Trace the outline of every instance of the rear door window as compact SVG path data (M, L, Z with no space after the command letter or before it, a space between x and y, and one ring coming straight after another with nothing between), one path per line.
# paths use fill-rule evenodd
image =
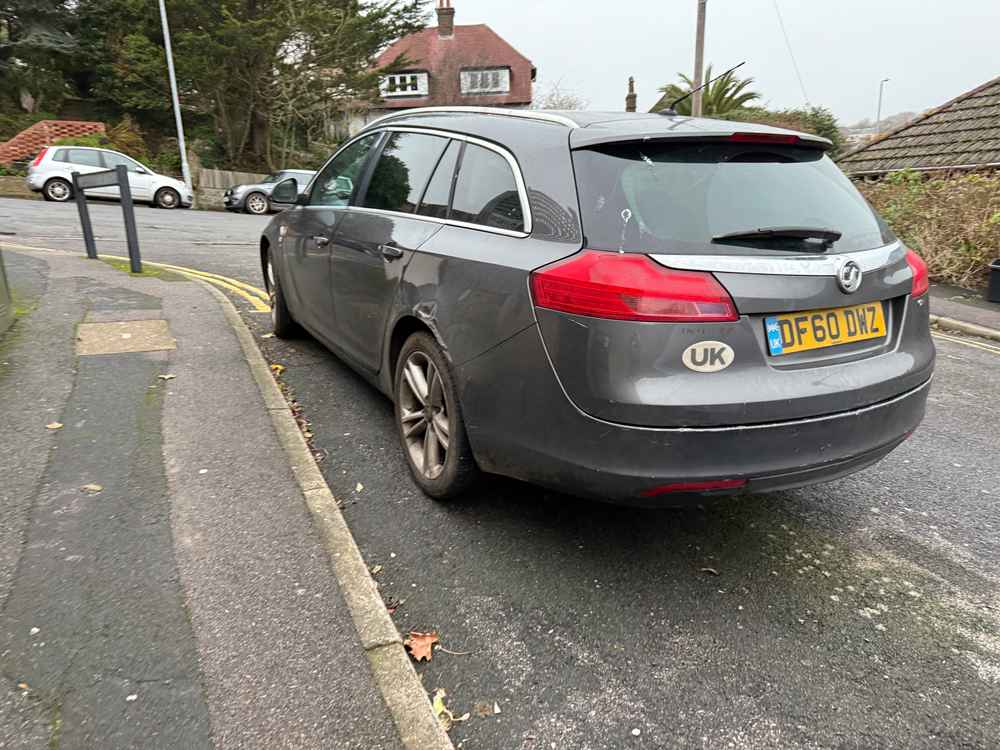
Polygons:
M137 162L123 155L111 152L105 152L103 154L105 165L108 169L113 169L120 164L124 165L129 172L137 172L140 166Z
M572 152L585 232L590 248L642 252L759 252L763 249L803 250L804 239L766 238L714 241L722 235L778 227L824 228L842 233L832 247L839 252L874 248L894 241L892 234L847 177L820 149L797 146L708 141L679 143L623 143Z
M418 214L441 219L448 218L450 196L461 146L461 142L452 140L449 144L445 152L440 159L417 211Z
M524 218L516 182L510 165L505 158L495 151L467 142L459 167L450 216L454 220L514 231L524 231Z
M390 132L376 163L361 205L365 207L408 213L414 213L434 168L450 140L440 136L408 132Z
M102 161L100 152L95 150L75 149L69 149L68 161L74 164L86 166L100 167L104 166Z

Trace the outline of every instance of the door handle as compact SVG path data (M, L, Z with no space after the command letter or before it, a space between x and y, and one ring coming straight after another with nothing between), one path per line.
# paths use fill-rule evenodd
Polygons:
M388 244L382 244L378 246L378 250L386 261L391 261L399 258L403 256L403 250L394 245Z
M325 236L321 235L313 235L312 239L316 245L320 247L324 247L329 244L329 238Z

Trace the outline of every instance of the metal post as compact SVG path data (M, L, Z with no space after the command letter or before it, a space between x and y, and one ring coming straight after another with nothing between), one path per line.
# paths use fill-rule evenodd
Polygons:
M703 59L705 35L705 21L707 0L698 0L697 7L696 41L695 56L695 66L693 83L695 91L692 96L692 115L699 118L702 114L702 93L700 89L703 79Z
M883 92L884 84L891 79L885 78L880 81L879 88L879 93L877 111L875 133L877 137L881 130L881 113L883 97Z
M142 269L137 230L134 213L134 207L129 183L127 168L120 164L115 167L120 193L120 200L123 213L130 264L130 271L137 274L142 273Z
M188 190L192 191L192 183L187 159L185 139L173 61L170 33L164 0L159 0L159 6L169 79L181 161L182 176Z
M78 181L79 171L72 172L73 192L78 209L87 257L91 259L97 259L97 252L91 222L84 192L79 186Z

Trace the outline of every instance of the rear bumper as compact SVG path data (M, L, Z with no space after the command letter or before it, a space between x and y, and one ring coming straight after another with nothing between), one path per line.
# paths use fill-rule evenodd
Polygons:
M833 480L869 466L884 457L916 428L923 418L930 380L882 402L825 416L740 426L689 428L651 428L622 425L599 420L578 410L562 392L541 352L537 329L529 329L460 369L463 409L473 449L483 469L538 483L561 491L607 501L643 505L676 505L693 498L672 494L644 497L644 493L662 484L723 479L745 479L747 492L771 491Z

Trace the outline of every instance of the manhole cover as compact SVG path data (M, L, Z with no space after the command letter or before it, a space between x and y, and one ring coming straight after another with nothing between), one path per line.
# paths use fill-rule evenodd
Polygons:
M83 323L78 326L76 348L78 355L90 355L154 351L176 349L175 341L171 335L166 319L99 323Z

